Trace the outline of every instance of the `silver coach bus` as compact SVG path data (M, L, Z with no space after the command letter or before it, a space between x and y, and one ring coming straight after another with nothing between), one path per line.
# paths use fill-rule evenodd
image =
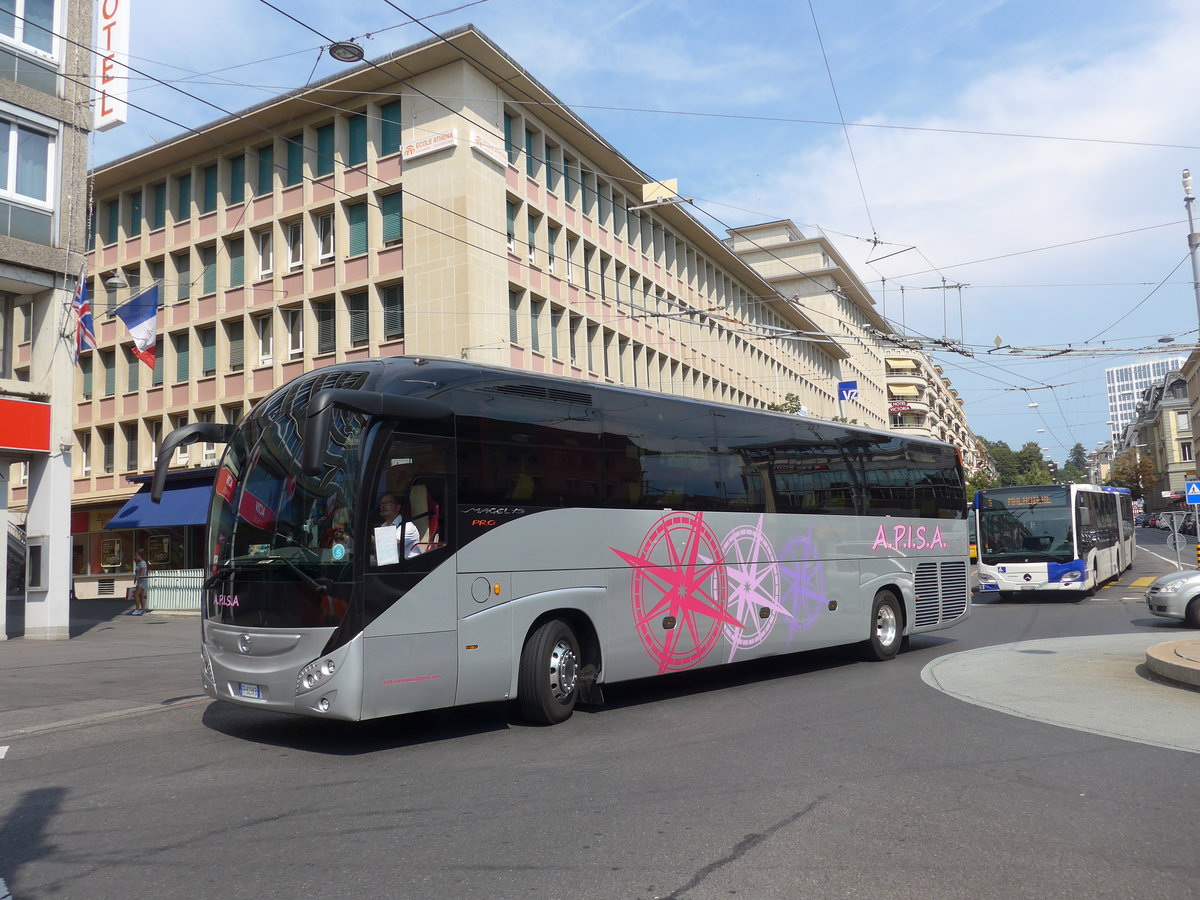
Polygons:
M174 448L194 441L225 442L210 510L201 648L203 688L213 698L247 706L349 720L514 698L526 719L548 725L568 718L578 702L601 702L601 684L823 647L857 644L870 659L892 659L908 635L944 628L970 615L963 477L957 452L950 445L821 421L446 359L396 357L322 368L274 391L236 426L200 422L173 431L160 450L154 490L159 490Z

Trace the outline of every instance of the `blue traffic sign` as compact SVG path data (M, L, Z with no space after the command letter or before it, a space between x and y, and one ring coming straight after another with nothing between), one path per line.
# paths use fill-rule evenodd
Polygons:
M1190 481L1186 483L1185 494L1186 500L1188 504L1200 504L1200 481Z

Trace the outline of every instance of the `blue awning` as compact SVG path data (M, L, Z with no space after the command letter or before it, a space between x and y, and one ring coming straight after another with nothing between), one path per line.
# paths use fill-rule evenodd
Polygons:
M160 503L156 504L150 500L150 484L145 484L131 497L117 514L105 525L105 529L116 529L174 527L206 524L212 491L212 482L198 484L194 482L164 488Z

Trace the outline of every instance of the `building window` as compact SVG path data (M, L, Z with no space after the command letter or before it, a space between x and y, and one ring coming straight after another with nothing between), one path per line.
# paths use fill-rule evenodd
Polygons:
M103 474L112 474L114 467L113 429L110 427L102 427L97 430L98 437L102 446Z
M104 350L100 352L100 358L104 376L104 397L110 397L115 394L116 372L115 353L111 350Z
M289 187L299 184L303 179L303 161L304 155L303 134L298 134L285 139L286 151L285 186Z
M176 204L174 213L176 220L182 220L190 218L191 214L191 174L185 174L178 177L176 184Z
M516 242L515 238L516 228L516 221L518 213L518 204L512 200L508 200L506 204L507 232L507 250L511 253L515 253Z
M128 197L128 206L127 235L130 237L135 237L141 234L142 226L142 192L139 190L131 193Z
M368 251L367 217L368 210L366 202L358 202L345 206L348 229L348 252L350 256L362 255Z
M336 348L336 334L334 305L332 300L313 302L312 307L317 329L317 354L325 354L334 352Z
M81 376L81 393L84 400L91 399L93 391L93 354L89 353L80 356L79 365Z
M335 134L333 122L316 128L316 142L317 146L315 175L319 177L331 174L334 169L334 142Z
M125 361L127 368L127 392L136 392L139 388L139 367L143 364L140 360L133 352L132 345L125 349Z
M294 360L303 356L304 343L303 318L303 311L300 307L282 310L284 324L288 337L288 360Z
M164 360L163 339L158 337L155 344L155 359L152 377L152 385L155 387L161 386L164 380L163 371Z
M202 267L202 294L210 294L216 292L216 248L214 244L199 248L200 259Z
M241 372L244 367L244 327L242 319L239 318L226 322L226 334L228 345L229 370L233 372Z
M540 351L540 329L542 313L545 303L541 298L531 297L530 302L530 349L534 351Z
M1176 429L1179 431L1190 431L1190 423L1188 411L1176 411Z
M316 217L316 228L319 250L319 262L327 262L333 259L335 246L334 223L334 216L332 211L320 213Z
M215 211L217 203L218 189L218 167L215 163L202 169L202 190L201 213L205 214Z
M260 279L271 277L273 270L273 231L269 228L255 233L254 238L258 256L258 275Z
M245 281L244 238L239 237L228 240L227 251L229 259L229 288L242 287Z
M51 134L30 125L0 118L0 193L19 200L34 201L43 206L48 203L54 161L55 141Z
M382 217L382 240L385 245L390 245L400 242L403 236L403 206L402 199L403 195L401 191L397 191L380 196L379 200Z
M211 464L216 462L216 448L215 443L207 442L202 444L202 464ZM210 409L198 411L197 416L197 421L201 423L213 423L215 420L215 411Z
M229 181L228 204L235 205L243 203L245 198L246 177L245 166L245 154L232 157L229 161Z
M289 271L294 271L302 267L304 262L303 251L303 221L297 220L284 224L288 253L288 259Z
M80 475L86 477L91 475L91 435L90 431L77 432L77 439L80 455Z
M404 339L404 291L403 282L398 282L384 286L380 289L384 321L384 341Z
M364 114L354 114L347 119L347 166L356 166L365 163L367 158L367 120Z
M172 462L173 465L186 465L189 460L189 452L188 445L184 444L176 447L174 458ZM174 415L169 417L170 426L173 431L188 425L188 418L186 414L181 415Z
M561 308L552 306L550 314L550 334L551 356L556 359L560 358L559 338L562 324L563 312Z
M8 0L0 13L0 36L24 49L33 51L35 55L45 58L53 58L54 53L55 13L55 0Z
M359 291L346 296L346 304L349 320L350 342L351 346L356 347L367 345L369 341L369 324L368 295L366 291Z
M121 424L122 435L126 449L125 472L137 472L139 468L138 437L138 424L134 423L125 423Z
M273 321L271 313L267 313L254 319L258 345L258 359L260 367L273 364Z
M1180 457L1182 461L1192 461L1193 457L1192 442L1180 442Z
M516 118L509 113L505 112L503 118L505 147L507 152L508 161L510 165L515 165L519 156L519 149L514 139L516 126Z
M201 345L202 357L201 376L205 377L214 375L216 370L216 330L214 325L198 329L198 335Z
M518 289L509 289L509 337L510 343L519 344L520 340L519 318L522 296L522 292Z
M150 226L152 230L164 228L166 221L167 197L167 186L164 181L151 187L152 199L152 206Z
M380 156L392 154L400 150L402 141L401 114L401 104L399 100L379 106L380 126Z
M176 359L175 382L180 383L188 382L190 375L189 344L189 337L187 332L180 332L171 336Z
M274 170L273 145L269 144L257 149L257 156L258 168L255 189L256 195L260 196L272 193L274 184Z

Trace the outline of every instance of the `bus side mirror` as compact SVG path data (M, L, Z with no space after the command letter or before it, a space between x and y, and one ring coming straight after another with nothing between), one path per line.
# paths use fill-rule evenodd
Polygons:
M155 469L151 484L151 502L159 503L163 492L167 470L170 464L171 456L178 447L199 441L210 443L227 443L235 430L235 426L223 423L193 423L174 430L163 439L156 458Z
M328 388L317 392L311 397L306 407L302 433L301 468L304 475L319 476L324 470L324 458L332 428L333 412L338 408L383 418L430 421L446 418L452 415L452 410L440 402L419 398L348 389Z

